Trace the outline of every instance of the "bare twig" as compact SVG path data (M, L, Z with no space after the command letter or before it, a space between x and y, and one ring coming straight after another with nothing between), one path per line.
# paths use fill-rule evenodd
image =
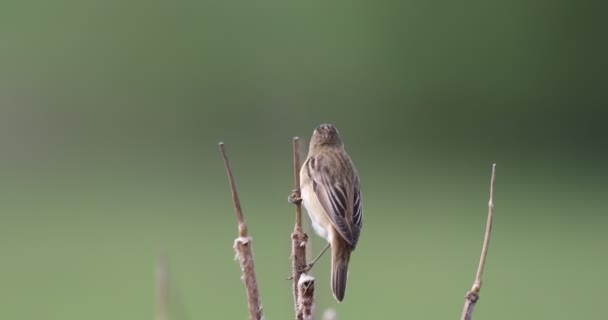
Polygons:
M490 188L490 197L488 205L488 213L484 239L479 263L475 279L471 289L465 296L465 302L461 318L461 320L470 320L475 306L479 298L479 294L482 284L482 279L491 233L494 208L494 190L496 171L496 164L493 164L492 169Z
M314 283L314 278L305 273L307 268L306 259L306 247L308 240L308 235L303 232L302 225L300 177L299 137L293 137L294 189L289 199L296 207L295 226L291 235L292 243L292 273L294 302L294 306L297 320L311 319L312 315L311 312L308 319L304 313L305 309L301 308L302 303L310 303L311 306L309 310L312 310ZM308 287L313 288L307 292L306 301L302 301L301 290L299 290L301 277L307 276L306 281Z
M252 250L252 239L248 236L247 229L243 216L237 190L229 161L225 149L224 144L220 141L219 146L223 158L229 181L236 215L238 223L239 237L235 239L234 246L235 251L240 263L241 269L243 274L242 278L245 284L247 291L248 305L251 320L260 320L264 318L260 296L256 277L254 261Z
M302 320L313 320L314 291L314 286L315 278L311 276L306 274L302 274L299 280L298 285L298 307L299 311L302 315Z
M167 258L165 254L161 254L157 262L156 278L157 294L157 299L156 320L168 320L169 289L169 282L168 267Z
M225 150L224 143L220 141L219 145L220 151L222 155L228 177L232 195L235 210L237 221L239 224L239 236L243 237L247 237L247 229L242 212L241 206L233 175L230 163Z
M301 207L301 201L300 178L300 167L299 144L299 138L294 136L293 141L293 158L294 180L294 192L296 209L295 224L295 228L302 228Z

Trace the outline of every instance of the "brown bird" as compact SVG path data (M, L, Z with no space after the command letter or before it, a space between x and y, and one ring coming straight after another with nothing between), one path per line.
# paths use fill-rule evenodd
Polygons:
M328 245L319 256L311 263L310 268L326 250L330 246L332 250L331 267L331 285L334 296L340 303L345 295L350 257L357 244L363 220L363 213L360 189L360 180L354 165L344 148L339 132L332 124L322 124L314 130L310 143L308 156L300 171L302 201L312 221L313 228L319 235L327 240Z

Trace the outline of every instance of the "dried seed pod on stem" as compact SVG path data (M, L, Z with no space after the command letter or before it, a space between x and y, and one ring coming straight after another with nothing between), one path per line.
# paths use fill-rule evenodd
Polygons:
M291 235L292 245L292 273L294 302L295 316L296 320L312 319L312 307L314 300L313 296L315 278L305 273L308 268L306 260L306 247L308 240L308 235L303 231L302 224L300 177L299 137L293 137L293 159L294 181L294 189L292 193L289 197L289 201L295 205L296 209L294 230ZM304 278L307 290L301 290L303 285L302 281Z
M256 277L254 259L252 251L252 239L248 236L247 226L244 220L239 198L229 160L225 150L224 144L220 142L219 146L224 162L230 185L236 215L238 224L239 237L234 242L234 248L242 270L242 278L246 286L250 320L260 320L264 319L261 300Z

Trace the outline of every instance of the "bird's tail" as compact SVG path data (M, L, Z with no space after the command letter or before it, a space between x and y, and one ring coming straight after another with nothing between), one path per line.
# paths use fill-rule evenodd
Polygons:
M340 303L344 298L346 289L348 272L348 267L351 253L351 249L345 241L341 239L335 239L331 245L332 249L332 256L331 265L332 269L331 278L331 284L334 297Z

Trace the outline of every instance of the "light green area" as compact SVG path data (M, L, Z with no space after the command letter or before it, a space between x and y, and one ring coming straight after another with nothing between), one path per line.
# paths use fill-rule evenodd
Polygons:
M292 311L289 252L294 209L285 201L292 188L291 137L301 135L304 146L315 126L328 121L338 126L362 178L365 218L360 243L352 259L348 290L344 303L337 305L330 295L328 256L316 265L318 311L335 306L341 319L457 319L475 274L486 217L491 163L498 163L495 226L476 319L604 319L608 263L606 137L606 53L602 8L570 1L451 2L407 1L302 2L276 1L63 1L4 1L0 7L0 319L153 319L155 307L154 263L161 252L167 252L170 267L172 320L248 318L244 292L232 246L237 231L229 190L216 143L226 141L254 245L258 275L267 319L289 319ZM317 252L323 246L318 236L312 237Z
M150 184L161 190L151 190L148 185L120 183L116 186L105 184L100 177L77 186L31 191L32 196L4 204L0 248L3 253L3 317L60 319L151 318L154 310L154 261L161 250L168 253L171 271L173 307L178 319L246 318L244 293L231 246L237 234L227 184L220 178L206 182L218 188L202 186L203 173L179 181L160 179ZM338 306L330 299L328 259L323 259L315 269L319 306L335 306L343 318L370 319L379 315L436 318L445 318L460 313L463 295L472 283L485 221L488 181L475 170L489 175L489 168L469 169L462 175L444 175L446 180L418 187L396 187L405 177L405 173L397 173L394 178L375 178L371 167L364 167L366 206L365 227L361 243L352 260L348 295L344 303ZM602 195L589 188L589 195L566 196L559 187L548 188L541 182L531 186L517 185L505 163L498 177L495 226L481 301L476 316L508 319L515 312L542 318L566 319L577 315L598 320L605 290L608 261L603 253L608 242L605 231L606 219L592 212L605 212L607 206L596 199ZM254 167L234 158L244 208L254 240L257 268L266 313L269 318L288 318L290 313L290 282L284 280L289 273L289 235L292 225L292 209L284 200L289 188L289 169L280 182L262 183L263 190L250 180L255 180ZM321 243L315 236L317 251ZM219 159L215 165L221 170Z

